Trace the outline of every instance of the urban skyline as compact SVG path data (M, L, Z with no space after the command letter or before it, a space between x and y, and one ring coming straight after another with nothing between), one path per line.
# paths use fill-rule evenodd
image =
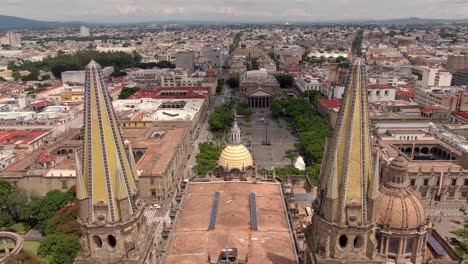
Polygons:
M423 0L409 1L376 1L364 0L352 1L348 0L318 1L308 1L300 0L284 2L276 0L272 1L261 0L255 1L225 1L203 0L194 2L180 1L161 1L157 3L147 0L108 0L98 3L88 0L77 2L55 2L51 0L34 1L28 0L7 0L6 4L0 6L0 14L10 15L33 19L49 21L78 21L92 23L126 23L175 20L226 22L236 22L247 21L251 22L294 21L308 22L321 21L334 21L372 19L395 19L411 17L419 17L433 19L465 19L468 12L468 0L439 0L427 1Z

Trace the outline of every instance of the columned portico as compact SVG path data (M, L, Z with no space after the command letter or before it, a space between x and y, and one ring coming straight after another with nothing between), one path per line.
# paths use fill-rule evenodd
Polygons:
M271 102L272 98L270 97L249 97L248 99L248 103L249 107L254 108L265 108L270 107Z

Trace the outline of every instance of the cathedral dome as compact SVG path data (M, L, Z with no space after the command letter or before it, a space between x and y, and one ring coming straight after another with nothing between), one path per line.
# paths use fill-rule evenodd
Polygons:
M416 229L426 224L426 216L424 207L420 199L412 189L406 188L395 190L391 190L384 186L381 188L382 196L380 197L377 218L377 224L383 227L387 227L393 229Z
M237 169L241 171L245 171L249 167L253 167L253 159L248 149L244 145L241 144L237 145L229 145L225 147L220 156L218 163L219 166L223 167L224 170L228 172L233 169Z
M386 227L393 229L416 229L425 225L426 223L426 216L424 207L419 196L409 185L406 176L408 164L405 158L400 156L391 161L391 163L387 166L385 176L385 183L381 186L380 190L382 194L378 202L377 224L385 228Z

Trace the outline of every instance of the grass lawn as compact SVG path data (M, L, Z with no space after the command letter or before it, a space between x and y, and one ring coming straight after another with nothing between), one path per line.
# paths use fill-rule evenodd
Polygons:
M8 227L8 230L11 230L16 233L20 235L23 235L27 233L30 229L26 224L22 223L15 223L15 224Z
M24 242L23 249L25 252L31 255L37 256L38 250L40 243L41 242L35 241L25 240Z

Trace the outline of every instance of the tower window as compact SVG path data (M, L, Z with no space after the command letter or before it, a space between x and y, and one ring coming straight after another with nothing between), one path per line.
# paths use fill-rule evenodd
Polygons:
M423 185L426 186L428 186L429 180L430 179L424 179Z
M354 240L353 245L355 249L358 249L362 247L364 243L364 240L362 236L356 236Z
M341 248L345 248L347 244L348 240L347 236L343 234L343 236L342 234L339 238L339 245Z
M112 235L108 235L107 239L109 246L112 246L110 247L115 248L117 242L115 237Z
M410 185L413 186L415 186L415 183L416 179L411 179L410 181Z
M96 235L94 235L93 238L93 240L97 247L100 248L102 247L102 241L100 237Z

